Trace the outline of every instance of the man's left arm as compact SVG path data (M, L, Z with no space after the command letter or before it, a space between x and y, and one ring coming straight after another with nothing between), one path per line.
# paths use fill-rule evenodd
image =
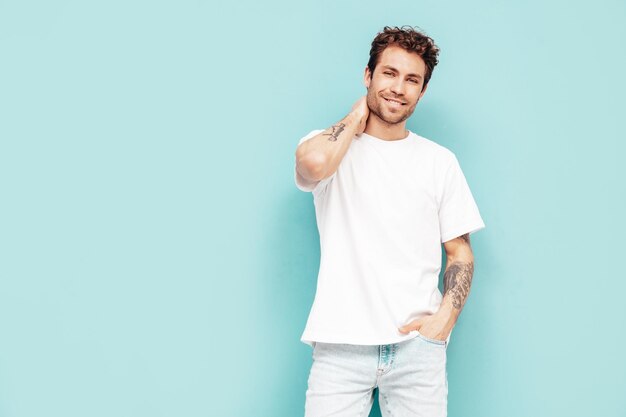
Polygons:
M444 290L443 299L439 309L436 313L413 321L399 329L404 334L416 329L422 335L429 338L443 340L447 339L459 316L469 294L474 270L474 260L468 233L458 237L443 243L447 258L444 276Z

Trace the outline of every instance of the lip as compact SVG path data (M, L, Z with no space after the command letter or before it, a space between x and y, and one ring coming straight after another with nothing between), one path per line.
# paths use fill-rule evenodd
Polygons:
M386 102L391 104L392 105L399 106L406 105L406 103L395 99L391 99L389 98L383 97Z
M390 109L399 109L405 105L407 104L393 99L388 99L384 97L383 97L385 101Z

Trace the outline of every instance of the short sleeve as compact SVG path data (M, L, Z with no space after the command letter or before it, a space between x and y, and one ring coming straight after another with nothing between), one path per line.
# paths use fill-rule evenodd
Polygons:
M327 183L331 181L334 176L334 174L330 177L314 183L304 183L299 180L298 174L295 165L294 166L295 182L298 189L302 191L309 192L315 192L324 187ZM324 131L324 129L319 130L314 130L309 133L298 141L298 146L305 141L312 138L320 133Z
M465 177L462 171L455 155L451 154L452 158L445 173L441 193L439 208L439 218L441 242L445 242L465 234L472 233L484 228L485 226L480 214Z

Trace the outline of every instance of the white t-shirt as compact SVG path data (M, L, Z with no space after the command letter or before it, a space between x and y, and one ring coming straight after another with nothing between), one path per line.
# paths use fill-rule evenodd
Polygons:
M438 311L443 296L438 288L438 279L442 264L442 243L467 233L475 232L485 226L456 157L450 150L411 131L405 139L386 141L364 133L354 138L336 172L310 188L300 182L296 172L296 185L300 190L313 192L317 224L320 237L321 258L315 297L301 341L312 346L314 342L374 345L397 343L415 337L417 333L402 334L397 329L413 320ZM301 139L299 143L311 138L324 130L314 130Z

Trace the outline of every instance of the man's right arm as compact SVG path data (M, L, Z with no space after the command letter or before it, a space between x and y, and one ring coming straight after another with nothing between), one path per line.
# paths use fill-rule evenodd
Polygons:
M364 131L369 113L365 97L361 97L354 105L351 112L339 122L324 131L300 144L296 150L296 170L299 176L304 180L303 182L312 184L329 177L335 172L348 149L354 137Z

